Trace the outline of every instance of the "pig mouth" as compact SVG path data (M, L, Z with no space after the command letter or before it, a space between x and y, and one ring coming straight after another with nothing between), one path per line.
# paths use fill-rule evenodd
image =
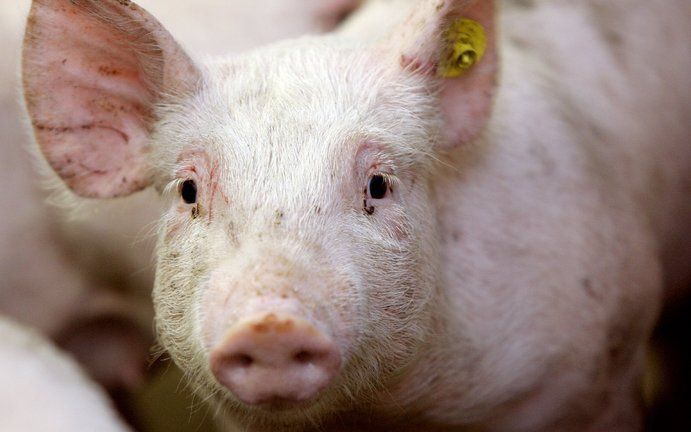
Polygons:
M320 418L333 408L334 402L338 397L334 394L333 389L338 387L340 383L333 383L321 390L316 396L303 399L297 399L289 397L275 396L265 399L260 402L250 404L239 400L236 396L231 393L226 392L225 399L225 405L239 410L247 414L270 420L292 423L297 422L301 422L308 418Z
M259 405L246 405L233 400L232 404L224 406L228 418L236 419L240 418L248 421L243 425L250 430L264 431L293 430L301 430L318 424L327 423L333 413L332 408L326 401L319 399L309 401L297 402L279 399L275 399Z
M338 376L335 381L316 396L312 398L300 401L279 397L268 399L258 404L247 404L239 400L229 392L217 392L216 404L228 419L244 419L243 426L251 430L261 431L298 430L312 430L316 425L329 423L334 420L334 416L339 417L338 412L348 412L352 407L352 399L335 389L343 387L343 376Z

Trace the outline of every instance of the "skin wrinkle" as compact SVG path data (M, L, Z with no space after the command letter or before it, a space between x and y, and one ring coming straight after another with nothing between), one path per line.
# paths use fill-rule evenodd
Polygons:
M93 123L75 126L52 126L39 123L33 123L34 127L39 131L43 131L57 135L63 133L78 132L79 130L104 129L112 131L117 133L122 139L126 145L129 141L129 136L125 133L113 127L105 125L100 125Z

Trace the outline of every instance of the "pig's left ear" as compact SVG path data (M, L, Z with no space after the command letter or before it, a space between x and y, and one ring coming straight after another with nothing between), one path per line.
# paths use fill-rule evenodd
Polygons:
M39 148L52 168L73 191L80 196L106 198L127 195L149 185L147 158L150 134L155 120L155 106L169 96L188 94L196 88L200 75L194 64L156 19L129 0L33 0L24 40L22 69L25 98Z
M386 42L387 49L393 49L396 66L413 73L424 75L440 86L440 105L445 121L444 130L445 134L443 146L448 148L468 142L477 137L484 128L490 115L495 89L498 66L494 7L494 0L423 0L415 9L411 16L393 32Z

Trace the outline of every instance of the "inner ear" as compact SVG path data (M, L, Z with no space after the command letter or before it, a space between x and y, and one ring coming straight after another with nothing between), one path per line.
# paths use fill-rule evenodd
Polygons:
M27 108L33 124L36 141L50 165L73 191L82 196L103 198L126 195L149 185L147 158L150 132L155 121L155 105L168 95L190 93L199 79L196 67L162 26L144 10L127 0L34 0L28 20L23 50L23 80Z

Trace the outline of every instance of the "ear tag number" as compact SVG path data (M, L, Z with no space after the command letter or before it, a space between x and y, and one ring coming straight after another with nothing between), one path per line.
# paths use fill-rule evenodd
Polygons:
M438 70L438 74L442 77L449 78L453 78L458 77L470 69L481 60L486 50L487 42L485 31L481 24L473 20L463 18L453 21L443 34L445 41L445 47L442 53L441 59Z

